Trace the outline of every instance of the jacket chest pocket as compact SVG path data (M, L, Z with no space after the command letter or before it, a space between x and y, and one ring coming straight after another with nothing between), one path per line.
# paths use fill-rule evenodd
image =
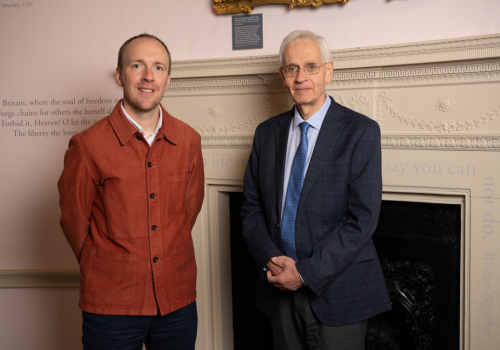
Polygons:
M169 176L169 190L170 188L169 201L170 211L173 213L181 213L185 211L185 202L186 192L189 175L189 174L173 175Z

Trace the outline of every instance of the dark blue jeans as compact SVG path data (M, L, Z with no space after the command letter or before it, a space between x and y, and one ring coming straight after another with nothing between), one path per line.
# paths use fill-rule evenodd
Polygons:
M83 333L82 340L84 350L142 350L143 342L148 350L194 350L198 324L196 301L184 307L164 316L126 316L104 315L82 312L83 322Z

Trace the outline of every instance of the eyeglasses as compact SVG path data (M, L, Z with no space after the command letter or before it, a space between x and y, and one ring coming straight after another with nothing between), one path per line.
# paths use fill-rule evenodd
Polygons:
M297 66L290 66L282 68L281 68L285 77L294 77L298 75L300 69L303 69L304 73L308 75L314 75L319 73L321 67L327 63L325 63L321 65L311 64L309 64L303 67Z

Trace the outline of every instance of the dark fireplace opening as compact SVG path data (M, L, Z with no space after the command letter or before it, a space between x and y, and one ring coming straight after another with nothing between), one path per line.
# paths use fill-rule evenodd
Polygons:
M370 318L366 341L366 350L458 349L459 345L460 295L461 205L394 201L383 201L378 226L373 237L382 265L393 307L391 311ZM241 232L241 221L240 214L243 198L242 193L230 193L230 224L234 346L234 350L273 350L271 321L255 308L256 288L259 271L249 252Z
M272 330L270 319L256 308L257 283L260 271L250 253L242 234L242 222L240 214L243 201L243 194L240 192L232 192L229 197L230 211L230 237L232 292L233 326L234 350L273 350Z

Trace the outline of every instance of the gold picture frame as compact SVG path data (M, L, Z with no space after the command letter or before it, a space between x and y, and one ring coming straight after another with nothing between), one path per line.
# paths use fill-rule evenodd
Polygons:
M324 4L331 3L340 3L345 4L350 0L238 0L213 0L214 2L213 8L217 14L231 14L245 12L251 13L253 11L253 7L266 4L278 3L285 4L289 5L289 9L296 7L311 6L318 7Z

